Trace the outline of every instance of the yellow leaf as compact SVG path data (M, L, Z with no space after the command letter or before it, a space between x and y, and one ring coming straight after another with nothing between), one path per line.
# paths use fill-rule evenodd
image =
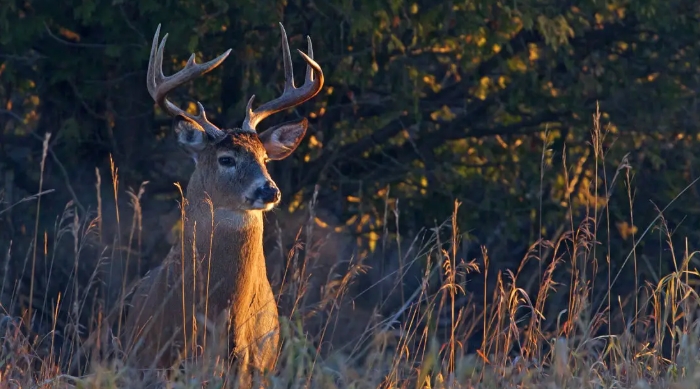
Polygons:
M539 49L537 45L532 43L528 45L529 53L529 59L532 63L533 62L539 59Z
M328 226L328 224L319 218L318 217L314 217L314 220L316 224L322 228L327 228Z
M637 233L638 229L635 225L631 225L625 221L626 222L620 222L616 223L616 225L620 234L624 240L626 240L631 236L636 233Z
M59 34L68 39L73 41L80 42L81 38L80 35L72 31L62 27L59 30Z
M314 134L309 137L309 146L313 148L314 147L322 147L321 141L320 143Z

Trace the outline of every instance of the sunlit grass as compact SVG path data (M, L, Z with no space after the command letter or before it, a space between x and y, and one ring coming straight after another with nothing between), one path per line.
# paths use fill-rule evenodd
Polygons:
M427 227L420 237L402 237L413 247L391 275L396 289L403 288L404 266L420 264L423 276L418 288L406 292L400 307L391 315L380 317L378 309L368 312L353 311L352 284L371 264L352 258L320 258L319 241L312 241L315 219L315 196L307 208L307 222L298 226L298 241L286 255L288 267L275 288L288 316L281 316L281 341L276 369L265 377L265 388L618 388L696 388L700 382L698 297L694 288L700 275L689 266L694 254L687 244L683 252L676 252L660 209L656 220L667 237L665 250L671 251L675 271L660 276L656 283L635 284L634 296L615 296L611 291L619 276L608 263L624 263L621 271L638 272L637 255L633 248L627 257L605 259L607 242L598 242L599 229L610 229L604 222L611 194L622 180L632 203L630 168L625 158L617 169L588 187L587 217L577 221L569 212L568 228L549 241L546 236L533 243L517 270L494 269L487 247L482 247L480 259L460 258L461 238L457 215L464 211L458 201L442 225ZM78 324L89 309L85 304L97 283L102 262L98 261L87 285L80 285L81 253L92 237L111 243L100 258L111 265L141 260L139 252L142 230L140 201L146 187L127 192L133 212L128 236L102 237L102 203L98 185L98 208L94 219L81 215L73 204L68 205L56 224L55 239L73 238L74 253L71 296L46 296L32 283L27 301L13 292L13 304L25 303L53 312L50 333L35 334L24 326L32 316L31 308L22 315L9 315L15 307L0 307L0 388L68 387L115 388L143 388L142 373L121 360L120 345L111 331L119 332L120 319L108 326L104 317L122 317L122 304L95 311L95 328L86 328ZM233 371L206 349L181 362L181 368L159 378L166 387L186 388L219 387L233 382ZM344 274L321 275L325 281L315 301L307 302L312 264L320 260L349 263ZM54 264L55 254L41 251L47 238L34 231L34 244L25 264L33 271L39 261ZM483 277L483 299L477 312L465 300L472 278ZM605 165L602 141L606 134L595 115L592 145L597 164ZM593 267L607 273L606 297L594 299L591 275ZM323 346L332 331L358 336L341 347ZM643 240L655 224L628 232L635 243ZM551 311L551 298L564 296L568 302L564 311ZM115 282L123 297L134 285L125 277ZM111 173L114 199L119 196L118 171L112 164ZM523 271L531 261L538 261L539 275ZM218 341L217 323L207 323L209 336ZM68 318L59 318L61 304L70 304ZM570 275L567 283L557 282L554 274L565 272ZM621 314L629 304L633 304L632 316ZM379 241L401 240L386 233ZM322 316L320 325L309 326L309 321ZM547 166L544 149L542 163L543 178ZM567 190L565 202L571 204L569 196L580 195ZM9 280L3 280L2 290L11 289ZM60 331L63 340L58 347L55 338ZM36 195L22 202L36 201ZM350 325L362 331L349 331Z

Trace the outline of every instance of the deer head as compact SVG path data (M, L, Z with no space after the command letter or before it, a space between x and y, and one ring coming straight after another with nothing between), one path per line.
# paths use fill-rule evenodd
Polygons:
M194 115L184 111L168 100L167 95L177 87L212 70L223 62L230 53L230 49L211 61L197 65L193 53L184 68L175 74L165 77L162 70L163 52L167 37L167 33L158 46L160 24L156 30L151 50L147 79L149 93L159 106L174 118L173 128L177 134L179 143L188 151L195 161L196 167L189 184L207 192L216 208L239 212L255 210L267 211L277 205L281 198L279 190L267 171L266 163L271 160L279 160L287 157L297 148L304 136L308 125L306 118L279 124L258 134L256 128L259 123L270 115L303 103L318 94L324 84L324 76L320 67L314 60L311 40L307 37L309 55L298 51L307 63L305 82L301 87L295 87L290 53L285 29L280 22L282 38L282 49L285 77L284 91L281 96L252 110L255 94L249 99L241 128L221 129L207 120L204 107L197 101L198 114Z

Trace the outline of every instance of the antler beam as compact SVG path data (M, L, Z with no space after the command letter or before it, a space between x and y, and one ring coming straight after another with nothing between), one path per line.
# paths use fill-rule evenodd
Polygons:
M256 95L252 95L247 104L246 111L246 116L242 125L242 129L247 131L256 132L256 126L263 120L273 114L283 110L289 108L299 105L312 98L319 93L324 83L324 76L321 67L313 60L313 51L311 39L307 35L308 55L299 50L299 52L307 63L306 74L304 84L298 88L294 86L294 77L288 40L285 29L280 22L282 38L282 49L285 77L285 84L283 94L275 99L267 102L258 107L254 112L251 106Z
M195 60L195 53L191 55L184 68L172 75L166 77L162 70L164 47L169 34L165 34L159 46L158 41L161 25L159 24L154 36L149 61L147 76L147 87L151 96L158 105L172 116L180 116L195 124L211 137L215 139L222 137L224 133L207 119L204 107L197 100L198 114L192 115L181 109L167 99L167 95L176 88L214 69L224 61L230 53L231 48L214 59L198 65Z

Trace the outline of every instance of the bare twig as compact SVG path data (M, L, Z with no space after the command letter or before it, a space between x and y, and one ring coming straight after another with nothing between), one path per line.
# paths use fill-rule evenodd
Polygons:
M61 38L57 36L52 32L50 28L46 22L44 22L45 29L49 36L56 41L64 45L72 47L88 48L93 49L104 49L116 45L108 44L84 43L77 43L68 41ZM129 44L122 44L118 46L136 47L140 49L144 45L140 45L131 43Z
M37 199L41 196L56 191L53 189L48 189L35 194L24 198L18 201L7 208L0 210L0 215L1 215L6 212L18 205L25 202L31 201Z

